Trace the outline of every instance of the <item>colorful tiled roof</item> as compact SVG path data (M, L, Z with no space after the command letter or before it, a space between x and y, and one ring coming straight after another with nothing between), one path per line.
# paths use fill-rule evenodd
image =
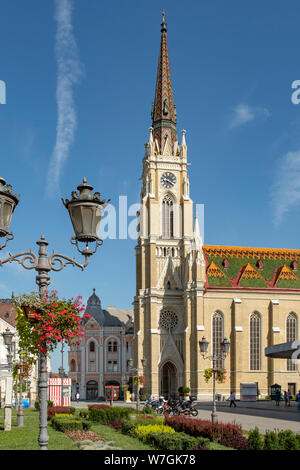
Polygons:
M174 104L169 60L167 36L167 26L165 22L164 12L163 14L163 21L161 25L161 40L160 51L157 75L155 95L154 105L152 113L152 121L154 139L156 139L160 149L164 144L166 139L168 139L171 147L177 139L176 122L176 112Z
M300 274L293 268L297 267L297 262L300 258L300 250L288 249L259 248L247 247L219 246L204 245L203 250L207 268L206 272L207 276L206 287L252 288L285 289L300 289ZM224 260L228 259L228 268L224 267ZM218 273L218 276L212 276L213 272Z

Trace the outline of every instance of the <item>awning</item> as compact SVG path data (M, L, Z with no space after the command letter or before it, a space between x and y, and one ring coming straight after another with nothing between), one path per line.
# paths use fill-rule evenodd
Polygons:
M300 340L296 340L292 342L288 342L270 346L266 348L265 349L265 355L268 357L272 358L299 359L300 361Z

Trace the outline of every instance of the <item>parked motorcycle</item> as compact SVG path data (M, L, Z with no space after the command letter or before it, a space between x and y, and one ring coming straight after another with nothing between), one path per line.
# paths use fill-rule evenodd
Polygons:
M185 415L194 416L194 417L198 415L198 411L195 407L195 401L196 401L194 397L190 397L190 399L185 401L183 401L183 400L179 402L176 408L176 411L178 415Z

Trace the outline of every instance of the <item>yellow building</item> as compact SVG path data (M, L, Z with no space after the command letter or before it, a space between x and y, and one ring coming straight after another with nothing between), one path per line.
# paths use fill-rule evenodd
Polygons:
M225 360L218 360L218 368L224 367L226 371L226 381L218 386L218 391L228 396L232 389L239 396L240 384L246 382L257 382L260 395L269 395L271 385L277 383L294 394L300 384L298 368L290 361L264 357L264 348L273 344L297 339L299 334L300 296L300 274L298 270L299 250L256 248L203 245L190 194L188 171L187 147L184 130L179 144L176 123L176 108L174 104L169 62L166 24L164 18L161 27L161 45L149 140L145 145L143 163L139 236L136 248L136 294L133 302L135 335L134 339L135 365L141 370L141 360L143 356L148 360L144 372L147 391L156 397L161 394L165 396L176 395L179 386L188 386L198 399L212 393L212 379L207 384L204 378L204 370L211 367L211 363L200 355L199 341L204 337L209 341L208 355L219 354L221 341L226 337L230 342L230 350Z

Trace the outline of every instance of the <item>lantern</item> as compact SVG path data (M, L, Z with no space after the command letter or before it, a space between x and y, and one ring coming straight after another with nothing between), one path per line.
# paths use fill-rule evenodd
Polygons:
M93 186L88 185L85 177L82 184L77 187L79 194L75 191L71 192L72 198L71 200L62 200L69 213L74 230L76 241L87 243L99 240L98 231L102 215L106 206L109 201L101 200L99 191L92 194Z
M207 351L209 343L205 338L204 336L200 342L199 340L200 350L201 354L204 355Z
M12 186L6 183L4 179L0 177L0 237L6 237L9 233L9 227L11 220L13 212L15 208L19 201L20 197L12 194Z
M230 343L226 337L225 337L223 341L222 343L221 341L221 349L224 354L227 355L230 347Z

